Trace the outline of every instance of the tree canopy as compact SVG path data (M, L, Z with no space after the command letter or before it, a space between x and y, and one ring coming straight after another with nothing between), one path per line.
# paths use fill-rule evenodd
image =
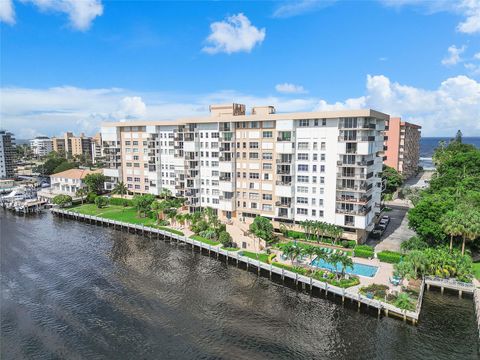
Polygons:
M467 243L473 243L480 238L479 220L480 214L480 150L472 145L461 143L461 133L456 138L448 143L440 142L433 156L436 170L431 179L429 188L420 192L416 198L413 209L408 212L409 225L420 237L430 245L443 245L449 243L455 244L455 238L461 238L463 249Z
M101 194L104 190L104 183L106 179L106 178L103 174L99 173L93 173L86 175L83 181L88 188L90 192L93 192L97 194Z
M250 224L249 229L254 235L261 239L265 240L266 242L270 242L274 239L273 226L270 220L266 218L261 216L256 216L252 224Z

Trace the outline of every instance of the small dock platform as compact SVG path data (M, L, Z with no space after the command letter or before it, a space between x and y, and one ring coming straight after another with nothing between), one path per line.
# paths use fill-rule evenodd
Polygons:
M309 289L311 293L315 288L325 295L326 298L330 293L341 299L342 303L349 299L352 303L356 303L359 311L361 310L362 306L366 309L374 309L379 318L381 315L394 317L413 324L417 324L420 312L424 286L422 286L419 300L415 311L402 310L391 304L374 299L369 298L359 293L347 289L334 286L329 284L279 267L246 257L240 255L238 251L229 251L224 249L219 246L213 246L193 239L183 235L175 234L171 232L146 226L122 222L90 215L86 215L63 209L56 208L52 208L51 211L54 215L75 220L137 234L152 238L185 243L191 245L193 252L196 248L203 252L208 252L208 256L214 256L218 259L221 257L226 259L227 263L232 262L238 266L241 264L248 270L252 270L256 271L258 275L267 275L271 280L274 275L284 281L289 278L298 288L299 285L303 289Z
M425 276L425 283L427 287L427 290L430 290L431 286L437 287L441 289L441 293L443 294L444 290L447 289L455 291L458 291L459 297L461 297L463 293L474 294L475 286L471 283L467 283L458 281L451 279L444 279L439 277L429 276Z

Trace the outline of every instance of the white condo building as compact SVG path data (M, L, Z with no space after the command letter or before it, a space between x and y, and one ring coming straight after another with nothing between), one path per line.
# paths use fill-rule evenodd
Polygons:
M186 197L191 212L207 206L215 209L221 218L235 218L249 221L259 215L272 219L276 228L283 222L293 227L303 220L318 220L344 227L344 237L362 242L373 228L374 220L380 209L384 132L389 115L369 109L321 112L289 113L276 113L272 106L254 107L250 115L246 115L244 104L211 105L209 117L180 119L170 121L105 123L102 128L103 151L108 168L103 171L109 180L105 186L110 190L116 182L123 181L131 193L149 193L158 195L165 188L171 190L174 195Z
M53 140L48 137L42 136L40 136L30 140L30 147L34 155L38 157L42 157L47 155L51 152L53 151Z

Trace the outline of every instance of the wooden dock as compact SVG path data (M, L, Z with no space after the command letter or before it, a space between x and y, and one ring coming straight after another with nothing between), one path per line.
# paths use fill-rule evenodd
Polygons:
M375 309L378 316L384 315L402 319L406 322L408 321L413 324L417 324L420 312L423 293L423 286L422 286L418 303L415 311L402 310L391 304L380 301L375 299L371 299L357 292L353 292L346 289L334 286L329 284L279 267L246 257L240 255L238 251L230 251L223 249L219 246L213 246L193 239L183 235L175 234L171 232L146 226L117 221L90 215L86 215L62 209L52 208L51 210L54 215L85 222L101 226L111 227L118 230L131 232L152 238L181 242L188 244L192 246L192 252L196 247L201 251L208 251L209 256L214 255L217 259L221 256L228 261L233 261L238 267L241 263L249 270L254 269L260 275L263 269L263 274L267 274L271 280L274 275L281 278L281 280L290 279L295 285L311 291L317 289L324 293L326 298L330 293L340 298L343 304L346 299L356 304L360 312L362 304L368 309Z

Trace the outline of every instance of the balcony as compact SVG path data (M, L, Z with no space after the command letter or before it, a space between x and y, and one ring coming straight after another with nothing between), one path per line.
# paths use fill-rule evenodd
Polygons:
M281 159L276 159L276 163L279 164L291 164L292 162L292 158L279 158Z
M278 207L287 207L287 208L291 207L291 201L287 202L283 201L276 201L275 205Z
M359 197L351 196L337 196L336 198L337 202L353 203L362 204L367 204L368 202L371 198L371 196L368 197L364 196Z
M363 180L367 178L367 175L365 174L361 174L353 173L355 174L349 173L337 173L337 178L345 178L350 179Z
M291 186L292 184L292 182L290 181L276 181L276 185L279 186Z
M351 221L345 221L344 225L348 227L355 227L355 223Z
M350 185L344 184L346 185L337 184L337 190L354 191L366 192L364 191L368 190L366 184L356 185Z
M372 207L364 208L363 207L359 209L358 209L336 208L336 213L344 214L361 216L365 216L370 212L371 208Z

